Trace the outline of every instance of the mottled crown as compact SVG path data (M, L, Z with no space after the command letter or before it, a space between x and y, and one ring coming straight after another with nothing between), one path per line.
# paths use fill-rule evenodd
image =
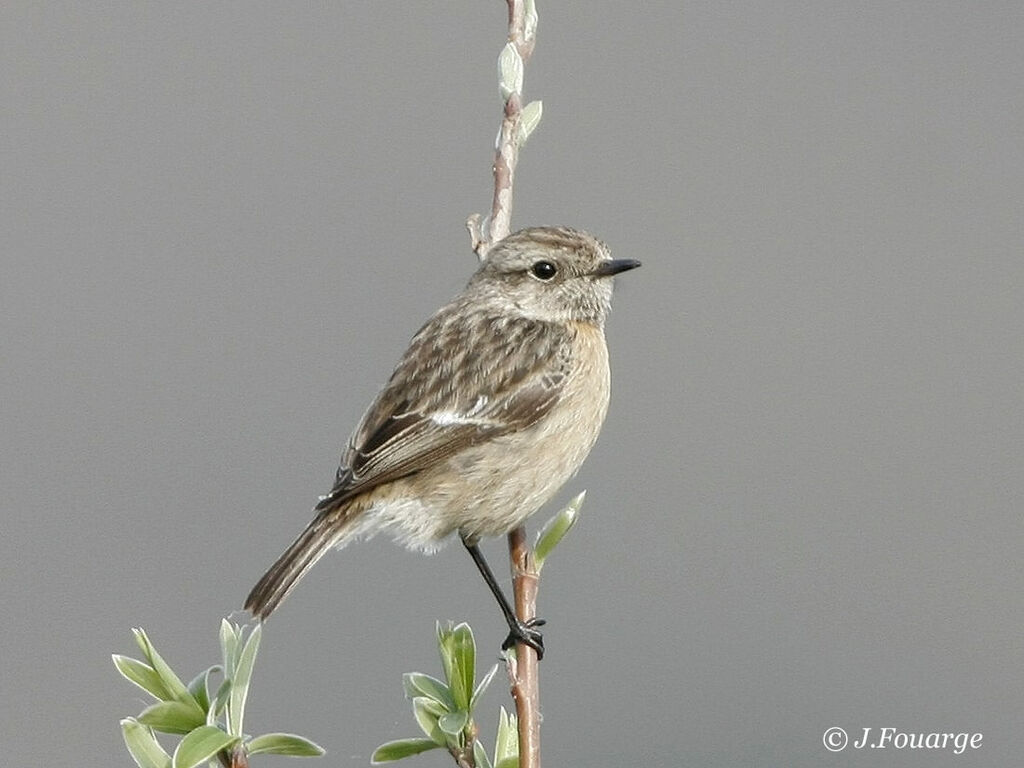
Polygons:
M587 233L575 229L558 227L535 227L517 231L495 244L468 284L465 295L473 300L500 306L503 311L540 320L559 322L587 322L602 325L610 309L613 269L607 268L612 262L607 246Z

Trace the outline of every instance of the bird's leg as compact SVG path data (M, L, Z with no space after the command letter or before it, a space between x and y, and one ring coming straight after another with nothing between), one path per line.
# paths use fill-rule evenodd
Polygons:
M542 633L536 628L545 624L545 620L535 617L524 622L518 618L499 585L477 544L468 540L466 536L460 534L462 541L492 593L496 599L510 629L509 635L501 646L503 650L508 649L517 642L521 642L533 648L537 653L538 661L543 657L544 649Z

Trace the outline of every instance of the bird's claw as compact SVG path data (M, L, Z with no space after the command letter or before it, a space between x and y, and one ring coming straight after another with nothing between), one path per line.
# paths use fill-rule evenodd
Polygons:
M523 643L536 650L538 661L543 658L544 651L543 634L536 628L546 624L546 620L536 617L525 622L517 620L514 624L510 624L510 631L501 648L505 651L518 643Z

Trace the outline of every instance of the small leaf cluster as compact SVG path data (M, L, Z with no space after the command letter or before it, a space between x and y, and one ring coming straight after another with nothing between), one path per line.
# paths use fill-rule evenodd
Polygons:
M224 620L219 631L223 664L211 666L197 675L186 685L157 652L144 630L132 629L145 660L114 654L112 659L121 675L157 700L135 717L122 720L121 727L127 749L140 768L193 768L214 760L230 766L234 755L274 754L296 756L321 756L325 750L306 738L289 733L271 733L249 738L243 731L245 706L261 636L260 625L248 633L241 627ZM155 732L183 735L172 756L158 742ZM221 674L223 679L212 698L210 692L211 676Z
M518 764L518 741L515 716L501 710L496 748L493 761L477 737L478 731L473 715L481 696L497 673L499 665L495 664L477 684L475 678L476 646L472 630L467 623L437 627L437 638L445 681L417 672L407 673L402 677L406 694L412 701L414 718L427 738L411 738L389 742L379 747L371 757L374 764L390 762L434 749L447 749L460 766L480 768L515 768Z

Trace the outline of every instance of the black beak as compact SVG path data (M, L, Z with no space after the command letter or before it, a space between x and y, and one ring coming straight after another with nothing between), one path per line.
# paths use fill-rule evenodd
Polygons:
M633 259L613 259L602 262L591 274L598 277L606 277L615 275L622 272L636 268L641 266L641 262Z

